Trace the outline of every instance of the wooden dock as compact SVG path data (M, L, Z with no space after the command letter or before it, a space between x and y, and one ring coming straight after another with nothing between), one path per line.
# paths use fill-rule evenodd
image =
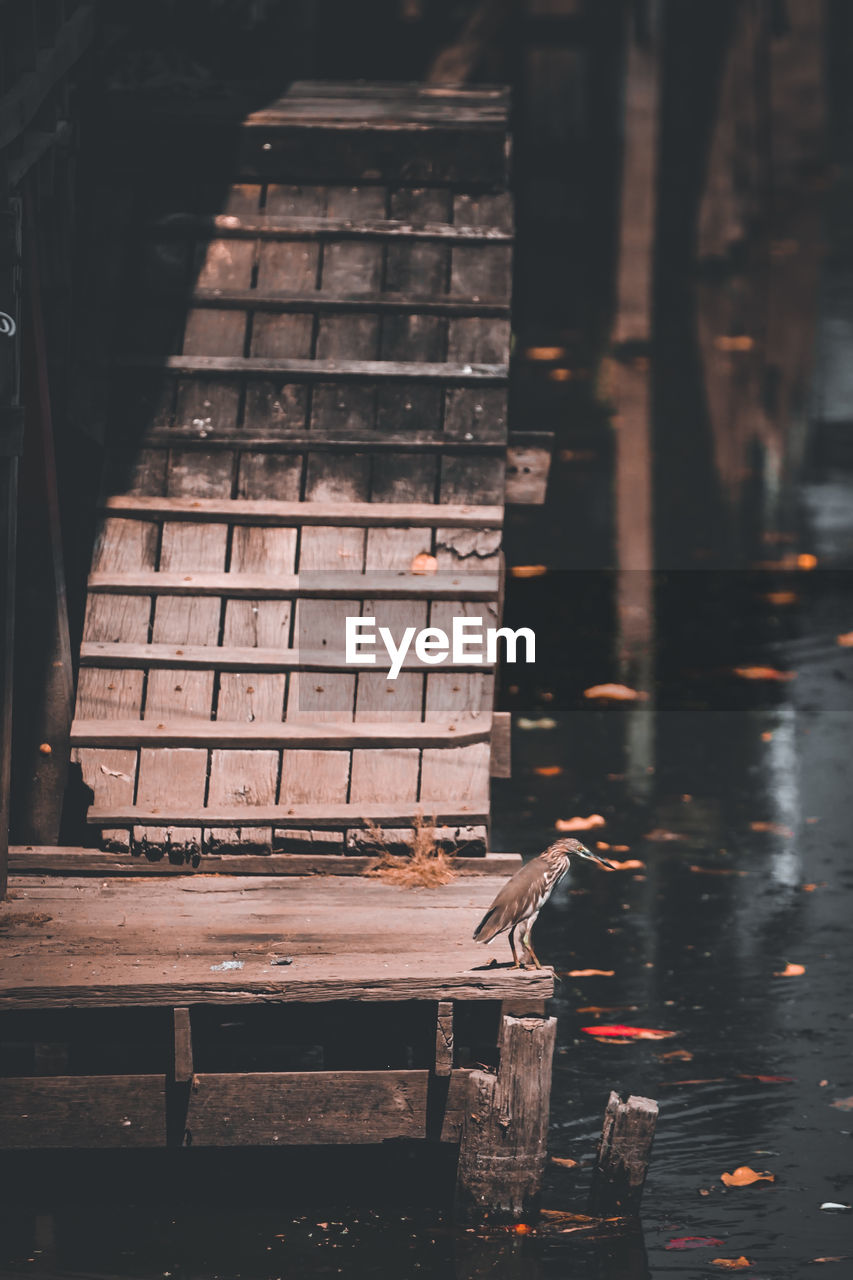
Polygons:
M5 1149L113 1148L376 1143L402 1139L459 1146L457 1201L461 1213L519 1217L534 1201L543 1169L555 1021L542 1016L554 980L551 970L520 971L471 941L472 930L494 895L495 878L462 878L441 888L412 890L360 878L163 875L150 879L28 875L12 878L10 899L0 906L0 1142Z

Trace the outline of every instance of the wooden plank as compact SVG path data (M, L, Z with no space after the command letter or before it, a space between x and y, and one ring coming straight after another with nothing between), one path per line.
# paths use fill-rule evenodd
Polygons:
M482 824L488 817L488 801L483 796L469 802L455 798L430 798L423 802L400 803L365 799L347 805L342 802L260 804L245 807L225 804L181 809L179 801L168 801L169 769L178 766L194 784L199 776L190 774L191 763L173 759L179 753L162 751L153 754L147 770L152 776L145 794L132 806L107 808L95 805L88 810L87 820L90 824L110 827L134 824L141 831L134 834L134 846L143 853L156 853L156 848L140 829L155 822L167 829L181 829L182 842L186 844L195 837L194 832L186 833L186 829L196 827L201 823L212 828L227 827L275 826L285 830L317 828L323 830L363 827L371 822L393 826L412 825L421 816L444 826ZM168 836L176 848L180 842Z
M259 876L361 876L367 867L375 861L375 855L363 856L316 852L308 854L292 853L239 857L206 854L198 870L186 864L176 865L163 860L150 862L140 856L127 853L112 853L86 848L60 847L41 848L15 846L10 849L10 870L17 875L66 875L167 877L205 874ZM500 876L506 878L522 867L521 855L506 853L487 853L481 856L456 855L453 866L458 876ZM525 1008L523 1012L544 1012ZM514 1007L508 1012L522 1012Z
M498 424L491 418L489 438L484 439L468 431L457 437L445 431L418 431L395 432L355 426L317 428L309 432L285 426L279 430L268 422L269 413L265 419L254 418L249 429L188 424L152 428L144 432L143 439L148 446L163 448L174 446L209 449L212 444L254 451L301 454L309 451L361 452L368 448L371 452L420 453L434 451L450 454L501 454L506 450L505 413ZM247 388L247 414L254 385ZM273 409L273 416L277 422L280 415Z
M80 651L80 664L82 669L102 668L106 669L193 668L197 667L222 671L251 673L296 670L320 671L341 669L341 654L325 650L284 649L246 646L175 646L160 644L107 643L83 641ZM469 661L455 663L450 656L442 665L444 670L461 671L473 667L490 669L494 664ZM403 660L402 671L422 671L431 670L411 650ZM97 718L97 714L89 712L85 718Z
M177 1084L185 1084L193 1079L194 1070L190 1010L185 1006L180 1006L173 1009L172 1044L172 1061L171 1080Z
M382 1071L198 1074L194 1082L186 1124L193 1146L240 1146L327 1145L345 1143L374 1143L406 1138L420 1140L426 1139L428 1072L423 1070L390 1070ZM467 1072L460 1070L452 1073L440 1134L442 1142L458 1142L468 1089Z
M430 575L400 574L396 580L386 573L317 572L277 579L273 576L244 573L167 572L111 573L95 572L90 575L88 585L90 595L181 597L202 600L209 597L278 600L299 597L303 600L350 599L357 610L355 596L363 592L376 599L489 600L496 595L496 575L469 573ZM343 634L343 623L341 619L335 633L339 641ZM201 534L214 527L199 525L195 527ZM312 629L306 633L313 637Z
M453 1003L449 1001L440 1001L437 1006L436 1023L436 1041L434 1074L439 1077L448 1077L452 1075L453 1069L454 1048Z
M265 499L240 499L161 497L145 495L124 494L108 497L102 505L111 515L132 519L164 518L173 521L220 521L258 525L329 526L374 526L429 527L438 523L447 528L500 528L503 517L502 507L496 505L413 503L373 503L355 500L351 502L325 500L319 496L307 497L305 502Z
M190 748L204 744L209 747L258 749L305 746L314 749L354 746L394 748L416 743L428 747L452 744L461 750L465 744L480 744L489 736L491 721L490 715L480 715L460 724L439 722L399 722L389 725L370 722L257 722L245 723L196 719L144 720L76 720L72 727L72 743L77 746L148 747L156 751L161 748ZM462 775L468 775L461 756L457 763Z
M511 761L511 712L494 712L492 719L491 751L490 760L490 777L508 778L512 776Z
M341 382L401 380L417 383L435 382L456 386L497 385L505 383L508 376L508 365L496 363L409 362L388 360L337 360L325 358L309 359L199 355L174 355L159 357L141 354L120 356L117 360L119 366L136 369L154 368L165 374L195 373L214 377L238 374L246 377L281 375L293 381L316 382Z
M294 280L288 269L264 281L259 275L258 289L244 290L195 289L188 300L193 308L235 309L239 311L304 314L322 314L332 312L351 314L407 314L446 316L486 316L505 317L509 315L509 303L503 299L467 298L445 294L408 293L391 289L385 292L334 293L321 291L299 292L293 288ZM271 247L290 248L299 243L292 241L263 241L259 266L264 263L263 250ZM154 294L156 301L186 301L186 293ZM305 248L310 246L300 247L300 263L304 270L307 266ZM422 247L425 242L416 240L411 247ZM395 243L390 248L404 247Z
M0 1147L8 1150L104 1147L109 1148L139 1148L165 1145L165 1080L163 1076L117 1076L0 1078Z
M402 240L496 244L512 242L513 232L502 226L466 225L462 222L446 223L431 223L417 226L391 219L361 219L357 221L343 217L267 216L242 217L221 214L210 216L174 213L159 221L152 230L159 236L214 236L224 238L319 240Z

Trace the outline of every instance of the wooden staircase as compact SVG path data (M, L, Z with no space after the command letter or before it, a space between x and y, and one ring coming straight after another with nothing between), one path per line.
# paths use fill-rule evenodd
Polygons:
M113 371L111 456L91 573L72 742L103 848L198 863L203 853L362 853L376 847L376 824L390 847L406 846L421 815L448 848L486 852L495 671L484 663L431 666L410 657L397 680L344 662L344 618L361 614L399 634L406 625L444 627L461 614L497 624L501 583L501 530L505 489L512 213L506 186L506 95L500 90L450 91L419 86L297 84L277 102L241 122L229 181L217 208L166 159L164 180L146 195L130 231L127 335ZM199 108L191 122L209 142L191 153L212 156L216 127Z

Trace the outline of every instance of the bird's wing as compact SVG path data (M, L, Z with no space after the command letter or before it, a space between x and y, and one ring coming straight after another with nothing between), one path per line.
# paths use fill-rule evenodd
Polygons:
M539 863L539 859L534 859L519 870L503 885L475 931L473 936L475 940L485 943L510 928L528 914L527 907L532 907L538 885L543 876L543 869Z

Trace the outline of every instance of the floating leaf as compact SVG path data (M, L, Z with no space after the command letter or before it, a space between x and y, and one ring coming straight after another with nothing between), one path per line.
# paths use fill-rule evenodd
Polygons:
M410 566L410 571L416 575L426 575L436 573L438 566L438 562L435 556L425 552L416 555L413 559Z
M789 827L782 824L766 821L756 821L748 823L750 830L754 832L767 833L783 836L789 838L793 838L794 834L793 830Z
M578 1161L568 1158L552 1156L551 1159L551 1163L555 1164L561 1167L568 1168L578 1168Z
M615 970L604 970L592 968L586 969L577 969L565 972L564 976L577 978L578 977L603 976L615 976Z
M624 1005L622 1006L592 1006L578 1007L575 1013L582 1014L592 1014L598 1016L604 1014L616 1012L633 1012L637 1010L638 1006L634 1005Z
M720 1177L725 1186L736 1187L748 1186L760 1181L775 1182L775 1174L767 1172L760 1173L747 1166L740 1166L731 1174L724 1172Z
M510 567L511 576L524 579L545 576L548 572L546 565L519 565Z
M836 637L837 644L842 647L853 647L853 631L840 634Z
M853 1111L853 1097L835 1099L830 1105L834 1108L847 1112L849 1111Z
M525 359L532 361L553 361L565 358L566 354L566 348L557 346L535 346L526 348L523 353Z
M735 352L740 353L752 351L756 343L752 336L744 334L736 335L719 335L714 338L714 345L717 350L729 353Z
M762 598L767 602L775 606L785 606L795 604L798 599L797 593L790 591L773 591L765 594Z
M671 1239L665 1246L665 1250L688 1250L712 1247L717 1248L723 1246L725 1242L721 1238L706 1236L685 1236Z
M630 851L630 846L624 845L615 844L611 846L612 852L616 852L621 853Z
M550 730L557 727L557 722L553 718L547 717L541 717L537 719L530 719L523 717L518 717L515 723L517 728L521 730Z
M693 1054L689 1051L680 1047L679 1049L671 1050L657 1055L659 1061L693 1061Z
M610 860L610 867L616 870L641 870L646 868L646 863L638 859L629 859L622 861L616 861ZM616 845L614 848L618 848Z
M586 817L576 816L566 819L557 819L555 823L555 829L562 832L571 831L585 831L606 825L606 819L601 814L592 814Z
M553 777L561 775L563 772L563 768L558 765L550 765L548 766L541 766L534 768L533 772L538 775L544 777Z
M738 1078L745 1079L767 1084L772 1084L791 1083L795 1082L795 1077L787 1075L779 1075L757 1074L740 1073Z
M715 867L708 867L694 864L689 866L689 870L693 873L723 876L730 876L734 875L742 877L748 875L747 871L733 868Z
M818 563L817 557L810 553L802 553L796 556L797 569L806 570L812 570L816 568Z
M683 834L674 832L663 828L655 828L643 837L646 841L657 842L663 842L684 841L688 838Z
M735 1270L744 1269L749 1267L753 1264L744 1255L737 1258L717 1258L712 1260L711 1264L727 1270Z
M647 692L639 691L620 683L605 683L587 688L584 692L584 698L592 700L630 702L648 700L649 696Z
M735 675L743 679L755 681L772 681L787 682L797 678L797 672L783 671L773 667L757 665L737 667L733 669Z
M774 977L787 977L800 976L805 973L805 965L789 962L783 971L774 972Z
M614 1024L580 1028L583 1032L597 1038L618 1038L624 1041L635 1040L660 1040L674 1037L679 1033L671 1030L661 1030Z
M763 731L760 736L762 741L767 742L771 741L773 737L773 731Z

